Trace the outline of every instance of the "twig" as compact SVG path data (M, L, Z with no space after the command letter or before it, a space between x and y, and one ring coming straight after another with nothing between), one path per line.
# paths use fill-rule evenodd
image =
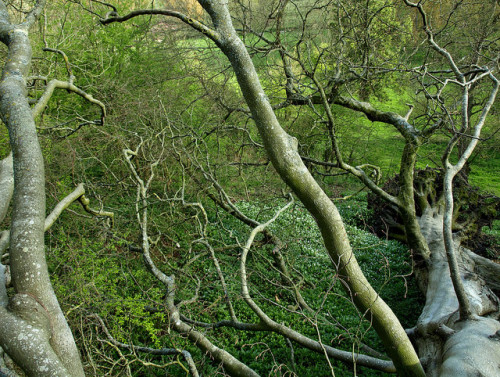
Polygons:
M93 314L89 316L96 319L97 319L106 335L111 343L116 346L122 348L139 352L147 353L153 355L163 356L170 355L181 355L184 359L188 365L190 373L195 377L200 377L193 359L191 355L188 351L184 350L169 348L156 349L147 347L139 346L132 345L124 343L118 341L113 337L104 323L103 319L97 314Z

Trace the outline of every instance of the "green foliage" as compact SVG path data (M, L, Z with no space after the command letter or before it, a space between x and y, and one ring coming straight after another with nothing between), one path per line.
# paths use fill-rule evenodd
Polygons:
M70 320L80 322L95 312L105 319L110 331L118 341L157 348L172 347L186 348L202 361L199 366L205 375L212 375L215 371L209 362L184 340L168 330L168 317L165 310L150 310L151 307L161 309L165 291L144 266L141 256L128 250L128 244L103 235L98 237L81 237L88 232L96 232L100 229L89 223L78 231L76 238L69 222L62 219L63 226L58 226L48 234L49 262L57 297L64 297L63 308L69 315ZM251 252L248 266L250 279L251 294L271 318L313 338L317 338L316 325L321 332L323 343L348 350L357 349L361 342L380 349L381 345L369 324L364 320L342 288L342 282L336 274L325 252L314 221L301 205L296 205L284 214L269 228L287 245L283 251L286 261L291 268L293 280L300 285L303 297L312 308L322 310L317 318L298 308L292 290L280 280L274 259L271 246L260 246L258 240ZM393 241L383 241L352 225L348 225L348 231L357 257L370 281L395 310L406 326L413 326L421 303L410 277L409 254L403 246ZM182 309L183 314L196 320L210 322L228 319L227 307L224 303L222 289L213 262L204 248L196 247L186 254L191 239L185 237L196 229L181 220L180 229L172 229L171 235L178 234L178 245L163 246L155 252L156 258L165 272L181 268L184 274L178 275L176 301L192 298L196 285L193 278L201 279L198 300ZM243 332L228 328L203 331L214 343L231 353L263 375L286 376L293 368L299 376L328 376L328 368L323 356L313 354L294 345L295 367L291 365L290 350L283 338L277 334ZM216 252L228 286L228 293L232 300L239 320L245 322L256 322L257 318L241 299L238 269L238 246ZM250 229L232 217L209 208L209 238L214 247L244 242ZM276 211L281 201L263 203L237 202L238 207L247 215L265 221ZM351 224L357 223L368 211L360 198L343 203L341 211ZM350 376L354 372L338 363L333 363L337 376ZM176 363L168 368L169 375L185 375ZM157 375L154 368L138 369L134 373L150 373ZM382 374L371 371L363 371L364 375L377 376ZM196 261L185 264L195 256Z
M153 299L158 299L162 297L163 293L160 289L153 287L153 279L149 273L142 268L142 260L138 256L131 258L125 251L120 243L112 243L100 240L79 239L65 235L63 230L59 229L57 233L50 234L49 245L53 245L50 249L50 270L54 287L59 297L65 297L64 306L68 308L82 310L88 314L96 313L106 318L112 318L110 329L118 341L145 344L161 347L157 334L164 325L166 320L164 313L149 313L144 310L144 292L141 287L152 285L147 291L147 295ZM137 285L137 281L141 281L141 285Z
M319 326L323 341L333 346L351 350L353 341L357 348L360 342L367 343L376 348L381 346L369 324L355 308L350 297L344 293L342 280L337 276L325 251L318 231L314 221L301 205L296 205L293 210L284 213L270 228L287 246L283 252L288 263L293 268L295 281L302 281L302 296L314 310L321 308L320 318L312 318L305 313L294 315L297 305L290 289L282 286L279 282L272 259L272 251L258 249L252 252L251 265L253 278L251 288L255 297L268 298L258 302L275 321L286 324L298 331L315 339L316 335L313 324ZM418 309L422 304L413 281L409 276L411 270L408 251L396 241L383 241L368 233L353 226L347 226L356 256L370 281L401 318L404 325L411 326L415 323ZM305 359L296 365L298 376L317 376L326 375L326 363L320 355L307 355ZM254 203L238 202L238 208L248 215L263 221L271 216L277 208L276 204L269 203L263 206L258 206ZM278 363L280 356L285 363L288 351L281 340L265 335L263 340L274 352L273 361ZM359 200L346 203L343 211L348 222L357 222L366 208ZM232 230L234 237L242 238L248 231L229 217L224 228ZM260 335L253 335L247 340L245 334L238 334L238 340L258 342ZM255 367L263 374L268 373L268 363L263 361ZM351 372L342 367L335 372L341 375L351 375ZM245 310L244 305L238 305L239 310ZM234 349L228 344L229 349Z
M150 163L163 156L150 190L149 225L154 259L165 273L176 273L176 303L198 296L191 304L182 307L182 314L199 321L214 322L230 318L218 274L206 247L193 241L200 238L199 211L180 207L180 186L187 180L185 191L190 200L203 202L208 213L207 239L214 248L239 320L252 323L259 320L240 297L239 255L250 229L204 200L204 194L213 190L204 173L213 174L244 213L263 222L271 217L283 201L272 199L283 185L266 163L265 152L254 143L262 143L245 111L232 111L245 107L225 57L208 41L171 25L159 33L155 18L135 19L134 23L117 24L102 28L74 3L54 2L49 10L48 44L62 49L68 54L77 79L76 83L108 104L108 116L105 126L88 126L65 138L67 122L77 117L95 119L97 109L67 92L56 93L40 123L46 159L49 207L78 183L86 182L89 194L116 213L117 224L113 236L92 220L73 219L67 213L47 236L48 256L55 289L77 335L91 375L124 375L123 359L133 360L133 375L147 376L162 375L185 376L185 370L170 357L157 358L141 355L143 360L163 365L157 368L137 362L133 353L123 353L98 340L106 337L89 318L90 313L100 313L117 341L158 348L173 347L190 350L204 376L221 374L220 368L185 339L170 331L164 303L166 289L147 272L140 254L129 250L130 243L137 246L140 235L135 213L136 188L122 157L122 148L134 149L143 139L148 145L133 161L144 180L151 175ZM292 288L281 280L272 247L258 237L250 255L248 269L252 296L273 319L315 339L319 330L324 343L347 350L359 350L362 342L382 351L381 345L369 323L358 313L326 253L313 220L299 204L283 214L269 229L284 243L283 255L294 283L298 285L306 302L319 313L316 317L299 308ZM339 27L321 7L307 14L305 34L313 43L295 45L302 36L300 19L291 17L301 9L290 10L288 28L282 37L291 54L302 52L325 85L340 66L337 53L346 48L343 64L385 66L398 62L410 40L411 21L388 1L346 2L352 20L342 14L348 33L339 41ZM346 225L355 254L368 279L396 313L405 327L413 327L423 302L413 282L409 251L396 241L381 240L369 233L371 216L364 193L349 200L336 202ZM329 376L326 359L294 345L295 367L291 359L291 350L282 337L275 334L240 332L230 328L202 329L208 338L266 376ZM360 114L334 105L335 130L346 161L354 166L367 162L381 167L384 179L398 172L403 139L392 127L370 121ZM282 125L299 139L301 154L332 163L330 141L326 138L325 115L321 107L291 106L276 111ZM398 72L378 77L376 69L364 85L354 81L345 92L369 101L380 109L405 115L408 103L419 102L412 85L402 86L408 76ZM274 104L285 98L280 55L259 37L247 32L244 36L267 92ZM497 121L491 121L486 129L493 142L477 154L470 179L496 194L500 185L496 172L500 156L495 145ZM360 186L351 178L319 175L336 172L318 169L314 172L332 198ZM42 40L34 49L41 57L34 66L35 73L52 72L56 78L67 77L59 55L41 52ZM417 167L434 166L449 138L441 133L421 148ZM293 60L292 67L304 95L317 93L310 79ZM352 376L356 372L340 363L333 363L336 376ZM265 29L262 35L273 40L275 24L253 20ZM355 33L368 16L377 14L372 28ZM262 8L262 15L270 14L272 3L248 3ZM0 157L8 148L6 136L0 132ZM358 376L379 376L383 373L357 369ZM418 65L428 57L418 50L412 61ZM56 23L64 9L65 23ZM258 161L263 166L244 166ZM498 221L491 232L498 234ZM362 61L363 50L369 61ZM299 4L308 7L312 0Z
M484 253L486 257L496 260L498 260L500 256L500 220L495 220L490 227L483 227L482 231L484 235L484 238L487 238L486 242L487 246L483 253Z

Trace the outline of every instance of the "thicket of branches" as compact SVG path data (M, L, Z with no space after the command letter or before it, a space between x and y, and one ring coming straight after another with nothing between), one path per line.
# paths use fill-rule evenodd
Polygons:
M498 226L498 179L494 173L498 163L498 2L447 1L421 2L378 0L355 2L326 0L231 1L227 9L222 1L110 2L75 0L49 2L0 2L1 36L7 47L3 60L2 119L6 126L0 132L0 248L1 252L0 313L5 325L0 326L0 374L52 375L185 375L278 376L377 375L449 375L457 370L466 373L489 373L483 357L498 355L499 267L485 257L497 258L493 235L482 247L482 257L460 246L460 240L472 248L486 225ZM43 357L9 341L13 334L23 332L28 325L50 364L37 363ZM23 274L31 274L31 262L44 274L41 282L24 283ZM62 315L67 318L77 346L66 353L61 345L73 341ZM367 207L366 192L377 198L375 210ZM483 185L488 194L467 188L470 182ZM28 30L34 48L31 59L27 45ZM41 150L31 155L25 151L40 143ZM470 353L479 367L466 364ZM46 218L44 184L50 216ZM367 232L379 230L380 239ZM406 244L386 240L390 236Z

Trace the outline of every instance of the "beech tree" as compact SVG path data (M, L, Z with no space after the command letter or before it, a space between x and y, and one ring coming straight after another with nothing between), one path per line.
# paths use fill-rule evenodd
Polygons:
M4 353L29 376L84 376L79 353L51 285L45 257L44 231L51 227L64 209L79 198L88 207L83 185L79 185L75 191L61 201L47 218L45 212L45 185L44 162L37 134L35 120L46 106L55 89L62 88L77 94L101 107L103 122L105 111L104 105L74 85L74 77L69 69L66 81L55 80L48 81L43 94L34 101L34 107L30 106L27 84L28 80L45 80L41 77L29 77L32 54L29 32L42 13L47 2L41 0L31 4L21 4L19 8L12 7L4 1L0 2L0 39L8 48L0 84L0 113L9 133L11 153L0 162L0 222L5 219L12 199L12 211L10 215L10 229L1 232L0 252L8 267L0 263L0 340L1 356L0 371L2 375L12 375L12 371L4 366ZM53 52L64 54L60 51L47 49ZM12 287L13 291L7 291L6 287Z
M263 21L253 14L251 1L199 0L199 6L168 3L180 9L148 8L121 15L120 5L91 0L92 5L104 10L100 21L103 25L125 22L138 17L165 16L178 19L213 42L229 61L248 108L233 108L219 99L228 116L237 113L249 114L259 132L266 154L278 174L316 220L330 261L362 316L373 325L391 360L337 349L302 334L270 317L252 296L246 268L248 255L258 233L276 246L272 253L286 283L296 288L283 263L278 239L267 227L290 206L292 198L269 221L261 223L245 215L232 202L214 177L192 158L190 162L218 192L210 197L218 206L253 229L241 249L239 273L242 299L258 318L258 323L240 323L231 302L216 254L206 235L207 215L202 203L189 201L182 188L176 196L167 200L195 210L201 237L195 241L204 246L216 267L230 319L210 325L184 316L183 308L197 297L198 288L192 300L177 301L176 274L163 272L151 254L150 219L151 185L169 147L187 175L183 152L174 141L178 135L167 136L167 127L123 150L123 157L137 191L135 210L140 230L140 247L136 247L152 275L166 287L164 310L168 313L168 328L184 336L233 376L257 376L256 372L214 342L204 330L225 326L244 331L264 331L281 335L288 341L325 355L326 360L336 360L404 376L498 375L499 344L499 266L461 246L461 239L471 234L472 223L459 223L454 182L474 150L498 94L498 57L487 25L495 25L498 13L496 1L483 5L491 17L475 42L475 55L465 61L444 36L450 21L435 28L425 4L404 0L396 6L390 1L372 1L365 4L331 1L298 2L285 0L253 4L264 14L268 6L271 14ZM40 15L46 2L41 0L17 22L12 21L13 9L0 2L1 36L9 51L0 86L2 119L8 130L12 153L0 163L0 221L6 217L12 196L13 200L10 230L1 232L0 251L9 250L0 265L0 346L27 375L83 375L83 367L70 331L51 287L45 260L43 234L67 205L78 199L94 216L108 214L90 210L81 185L58 205L49 217L45 217L44 168L34 123L57 87L76 93L101 109L103 124L105 112L104 105L74 85L74 77L68 63L66 81L29 78L30 48L27 32ZM383 202L384 222L404 240L413 252L415 273L427 300L415 328L405 330L394 313L369 283L358 264L339 211L313 173L322 168L350 173ZM391 186L381 186L380 169L372 163L353 164L345 155L338 132L336 113L343 108L397 130L404 142L398 178ZM415 67L397 60L402 48L384 55L382 34L397 41L394 20L398 12L411 12L418 20L425 44L423 63ZM299 134L295 137L285 130L276 112L292 106L310 111L324 127L327 143L324 161L308 154ZM405 73L421 87L407 114L402 115L370 101L378 78L395 73ZM266 95L249 52L264 55L278 52L279 62L271 67L282 76L281 99ZM156 349L123 343L113 337L102 317L91 315L114 347L157 355L182 355L192 375L199 375L191 355L183 349ZM449 135L439 169L416 170L418 153L429 138L439 134ZM44 91L31 108L26 92L28 79L45 81ZM447 9L447 21L474 8L460 2ZM304 310L308 307L295 288L295 299ZM246 35L253 35L259 43L244 45ZM140 155L147 155L145 166L137 166ZM3 277L8 263L12 284ZM60 54L67 60L64 52L47 48L47 52ZM377 17L389 17L375 26ZM315 40L313 34L329 41Z
M286 103L273 106L263 90L248 51L236 32L226 1L198 1L212 20L210 25L191 18L182 13L169 9L137 10L123 16L113 15L101 21L105 24L125 21L142 15L160 15L178 18L211 39L230 61L243 95L263 141L265 149L275 169L314 217L321 231L326 249L333 263L346 282L347 289L355 293L354 300L360 311L366 313L383 342L400 375L495 375L499 365L486 355L500 355L496 339L498 328L498 299L492 290L498 283L491 273L498 270L498 265L461 247L459 233L453 234L453 179L463 167L477 144L483 126L497 96L499 82L495 75L499 56L488 54L483 66L479 66L481 52L477 51L477 58L464 66L458 64L450 51L439 44L423 4L405 1L404 5L416 10L424 30L426 43L440 60L438 69L430 71L427 64L409 70L420 80L427 99L435 102L437 109L430 116L424 127L420 128L410 120L414 104L406 115L380 110L368 102L341 93L341 85L379 73L371 65L368 39L374 15L389 7L389 3L380 4L377 11L365 19L365 38L361 38L363 61L358 72L343 73L341 61L345 57L341 47L335 68L329 68L322 59L328 48L317 48L317 59L311 59L311 50L305 53L301 39L290 50L281 40L287 6L299 8L296 3L287 1L276 3L274 8L275 30L273 37L267 37L263 31L258 32L244 24L246 32L254 33L271 48L279 50L283 63L282 67L286 78ZM322 105L328 127L334 160L332 167L344 170L357 177L374 193L396 208L400 215L405 238L415 255L417 275L426 294L426 305L416 327L408 332L416 341L419 357L396 317L365 279L357 263L337 209L310 173L298 151L298 141L282 128L273 109L290 105ZM385 192L365 170L373 165L350 166L344 159L336 137L332 104L364 114L368 119L394 127L405 140L397 193ZM443 155L443 192L433 196L434 190L415 179L417 154L424 140L443 129L453 134ZM480 103L479 115L471 116L470 92L480 85L488 92ZM303 13L302 37L307 29L306 15L314 9L326 10L333 2L316 3ZM442 97L449 86L454 86L461 99L449 106ZM450 157L457 143L466 138L470 139L460 150L457 163L450 163ZM299 85L313 89L311 94L304 94ZM458 5L449 12L450 19L457 13ZM297 67L305 81L297 78ZM496 3L490 11L496 14ZM264 323L273 321L263 316ZM459 116L451 120L451 112ZM420 206L417 215L416 199ZM458 309L460 317L454 316ZM432 85L436 90L428 91Z

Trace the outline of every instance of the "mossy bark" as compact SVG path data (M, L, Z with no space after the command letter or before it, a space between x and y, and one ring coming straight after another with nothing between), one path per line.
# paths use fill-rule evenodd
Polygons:
M310 174L297 151L297 140L286 133L277 120L270 103L262 88L251 59L243 43L236 34L225 2L219 1L199 0L200 3L210 15L215 28L219 35L216 43L226 55L231 63L240 87L264 142L265 148L277 172L304 204L315 219L322 234L327 251L333 263L348 286L347 290L351 293L358 308L371 319L389 354L401 376L424 376L424 371L413 347L399 321L392 311L374 290L364 276L353 254L340 214L335 206Z
M31 107L28 102L25 77L29 72L31 57L31 49L28 30L41 13L46 1L38 1L23 23L11 24L9 12L4 2L0 2L0 39L8 48L8 54L0 83L0 114L9 131L9 138L13 156L14 180L14 189L10 239L10 265L13 284L16 294L8 300L8 305L0 306L0 345L29 376L84 376L83 369L78 352L71 333L52 288L46 263L44 241L45 205L45 183L44 164Z

